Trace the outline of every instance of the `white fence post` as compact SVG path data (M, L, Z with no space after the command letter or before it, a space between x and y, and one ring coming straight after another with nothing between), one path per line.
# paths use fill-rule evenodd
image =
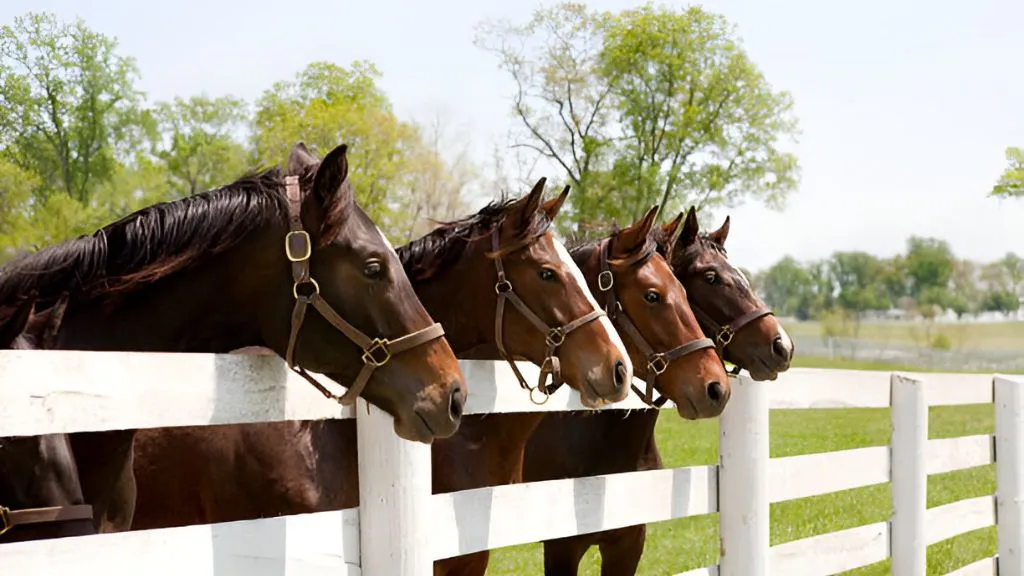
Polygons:
M924 383L898 374L892 374L890 391L892 428L890 455L890 466L893 512L891 522L890 552L892 573L902 576L926 576L926 553L925 518L927 510L927 486L926 449L928 434L928 408L926 400Z
M360 541L361 570L364 576L430 576L433 570L432 565L428 517L431 500L431 455L430 446L400 439L394 432L392 416L360 399L357 405Z
M994 389L996 432L996 468L997 486L996 490L998 547L997 565L999 576L1024 576L1024 443L1022 437L1024 431L1024 383L996 375L993 380Z
M766 576L770 575L769 556L769 509L768 486L769 443L769 382L757 382L744 374L732 379L731 398L720 419L720 455L718 483L718 504L720 515L720 576Z

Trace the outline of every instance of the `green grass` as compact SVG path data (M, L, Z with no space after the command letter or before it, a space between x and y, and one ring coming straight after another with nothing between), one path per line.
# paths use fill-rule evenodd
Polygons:
M919 322L862 322L856 332L843 335L884 343L899 343L927 347L929 342L928 337L943 334L948 338L954 349L963 350L1016 350L1024 348L1024 322L936 324L929 328ZM821 323L814 321L801 322L787 321L785 325L787 332L796 337L820 337L822 333Z
M776 410L771 412L771 456L779 457L888 444L891 432L889 409L836 409L828 410ZM891 515L890 484L883 484L771 505L771 545L885 520ZM717 514L649 524L645 551L638 574L661 576L716 563L718 552ZM658 443L667 468L717 463L718 421L684 421L669 410L660 415L657 431ZM995 553L995 528L971 532L928 547L928 574L943 574ZM928 507L932 507L995 492L994 465L930 476L928 484ZM929 412L929 437L946 438L994 432L994 412L992 404L931 408ZM492 551L488 576L543 574L541 545L533 544ZM594 576L600 574L596 547L590 549L581 566L581 575ZM860 576L889 575L888 561L845 573ZM805 366L864 369L867 363L839 364L806 359L801 362ZM871 363L867 370L901 370L906 368Z

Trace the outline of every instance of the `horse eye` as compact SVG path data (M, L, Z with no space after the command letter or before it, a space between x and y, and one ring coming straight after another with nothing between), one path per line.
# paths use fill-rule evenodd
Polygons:
M376 260L368 260L365 265L363 272L366 277L371 278L377 277L381 273L382 267L380 261Z
M718 275L714 271L710 271L705 274L705 279L708 283L713 285L718 283L719 279Z
M660 301L660 294L653 290L648 290L644 295L645 301L652 304L656 303Z
M542 268L539 273L540 277L543 281L550 282L555 281L555 272L548 268Z

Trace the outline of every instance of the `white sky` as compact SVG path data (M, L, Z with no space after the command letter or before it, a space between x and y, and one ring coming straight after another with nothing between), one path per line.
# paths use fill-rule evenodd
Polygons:
M803 170L802 184L782 214L749 204L733 211L729 251L735 263L757 270L788 254L801 259L821 258L836 250L862 249L885 256L900 252L909 234L945 237L960 256L990 261L1008 251L1024 252L1024 201L998 201L984 197L1004 167L1005 146L1024 145L1024 82L1019 55L1024 54L1024 2L1005 0L862 1L844 4L814 0L712 0L702 4L734 22L749 52L775 86L792 91L803 132L797 150ZM93 28L119 39L122 53L136 57L142 73L142 87L154 101L204 92L214 96L229 93L252 100L275 81L290 78L312 60L328 60L344 65L361 58L373 60L383 72L383 84L401 117L424 120L439 109L469 132L481 160L489 159L492 141L503 139L513 119L508 115L510 84L490 55L472 46L473 25L481 19L501 16L524 20L534 3L488 0L283 2L263 0L193 0L159 1L89 0L4 0L0 5L0 24L31 10L50 10L62 18L82 17ZM638 2L604 1L589 3L596 8L624 8Z

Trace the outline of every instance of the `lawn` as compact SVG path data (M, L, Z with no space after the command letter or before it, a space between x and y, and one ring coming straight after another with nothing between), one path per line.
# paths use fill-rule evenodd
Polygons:
M889 409L844 409L840 410L776 410L771 413L771 457L779 457L888 444L891 432ZM890 484L883 484L771 505L771 545L885 520L891 515ZM647 546L638 574L662 576L716 563L718 547L717 514L648 525ZM659 445L666 467L712 464L717 462L718 420L693 422L683 420L670 411L661 412L657 432ZM986 528L935 544L928 550L928 574L940 575L995 553L995 528ZM930 476L928 487L929 508L968 498L995 493L994 465ZM995 432L993 405L930 408L929 437L943 438ZM542 548L538 543L492 551L488 576L504 576L542 574ZM886 370L910 369L876 363L831 363L807 358L800 364L821 367ZM590 549L580 571L581 575L599 575L597 549ZM859 576L889 575L888 561L846 573Z
M966 350L1015 350L1024 349L1024 322L935 324L929 327L919 322L862 322L858 330L843 335L883 343L899 343L920 346L927 346L929 341L927 335L933 337L939 334L944 334L955 349ZM815 321L800 322L788 320L785 325L787 331L794 337L820 337L822 333L822 325Z

